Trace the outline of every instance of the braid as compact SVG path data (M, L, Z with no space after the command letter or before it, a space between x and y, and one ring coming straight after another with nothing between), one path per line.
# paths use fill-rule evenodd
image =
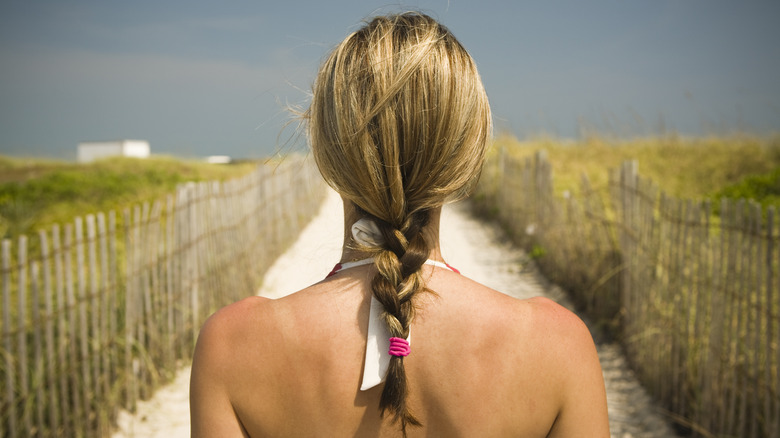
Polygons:
M413 297L419 291L425 289L420 269L429 256L430 250L422 232L429 219L429 214L427 210L413 214L401 227L394 227L385 221L377 220L377 224L385 239L386 247L374 259L378 271L371 284L373 294L384 307L383 317L391 337L407 338L414 313ZM402 356L393 356L390 360L385 386L380 399L380 410L383 416L386 411L392 413L394 422L400 420L403 434L406 435L406 425L422 426L414 416L407 405L407 380Z

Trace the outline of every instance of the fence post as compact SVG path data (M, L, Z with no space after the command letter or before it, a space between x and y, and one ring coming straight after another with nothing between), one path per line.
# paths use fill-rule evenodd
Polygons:
M55 272L55 283L58 319L57 330L58 334L57 357L59 366L65 369L68 367L69 345L68 305L65 285L64 258L64 251L62 243L62 235L59 225L55 224L52 228L52 249ZM75 421L77 409L73 408L74 404L70 395L76 391L70 391L71 385L69 373L62 371L60 375L59 387L60 391L60 409L62 413L63 433L66 436L75 434Z
M165 270L166 274L164 279L165 285L163 289L164 299L164 308L166 320L166 333L164 337L167 346L169 347L165 349L165 359L167 366L173 369L176 364L176 343L174 313L175 311L173 298L174 294L174 266L173 257L175 245L175 231L174 224L176 214L174 200L174 196L169 194L166 198L166 220L165 259Z
M200 236L200 232L198 220L198 208L201 201L199 194L197 190L197 185L191 182L188 186L188 190L190 194L190 201L188 205L189 234L190 238L188 253L188 258L190 285L190 304L191 308L190 323L191 337L188 343L188 353L192 350L193 343L197 338L198 333L199 297L198 245Z
M51 270L51 255L49 249L47 234L44 230L40 230L38 234L41 247L41 260L43 272L43 286L45 313L45 325L46 361L45 384L50 393L47 399L49 430L52 434L57 434L59 429L59 398L57 388L56 376L54 367L56 363L54 349L54 322L55 314L53 304Z
M17 400L15 394L16 380L14 358L14 349L12 343L12 334L13 330L10 310L11 306L10 296L11 292L10 279L11 281L11 241L7 239L2 239L1 243L2 261L3 313L3 356L5 367L6 381L6 385L4 397L8 411L8 429L4 432L10 437L15 438L18 436L17 413L16 406Z
M620 252L622 260L621 304L621 310L623 314L622 322L627 334L627 338L632 338L636 333L633 323L633 296L632 298L633 288L632 278L634 269L632 256L635 250L633 235L635 231L633 221L634 208L633 203L636 187L637 161L627 161L621 166L620 179L620 206L622 215L618 216L620 232ZM629 356L629 361L633 363L635 352L633 346L628 346Z
M100 257L100 263L98 269L100 280L98 307L95 311L98 315L99 327L96 337L97 350L96 357L99 362L97 366L99 379L97 386L104 399L110 398L110 389L111 375L109 366L111 350L110 345L111 336L108 329L109 320L113 319L110 313L109 298L113 291L110 290L110 281L108 265L108 254L107 233L105 216L102 212L97 214L97 227L98 249ZM99 423L101 424L100 433L105 435L110 429L111 406L114 403L100 403L100 414Z
M22 424L25 435L32 435L32 426L30 398L28 354L26 337L27 333L27 282L27 237L23 235L18 238L18 253L17 264L18 276L17 280L18 288L17 292L18 308L18 312L17 319L19 323L18 331L19 386L22 403Z
M90 390L93 399L92 408L95 414L94 425L95 431L99 432L102 428L102 417L103 407L101 402L103 395L101 390L100 357L100 335L99 327L100 307L99 303L100 297L98 286L97 261L97 234L95 216L89 213L85 218L87 232L86 237L87 257L86 272L89 282L89 298L85 303L89 303L90 322L89 329L90 360L88 364L92 367L91 380L93 384Z
M766 302L770 305L766 305L766 336L765 345L768 362L772 361L772 345L777 346L778 356L775 360L780 367L780 309L773 308L772 303L777 301L775 286L777 279L777 268L774 256L775 250L775 207L769 207L767 211L767 223L765 257L766 273ZM772 410L773 399L768 393L765 397L764 411L765 425L765 436L780 436L780 393L774 397L775 411ZM780 388L780 371L775 367L774 377L772 373L772 367L766 366L765 371L766 387ZM778 323L773 325L773 320ZM773 318L773 310L775 314Z
M118 375L117 370L121 368L121 335L117 321L121 314L119 300L121 292L127 293L122 287L127 285L122 283L120 277L117 242L119 239L117 236L117 225L116 210L109 211L108 220L107 238L108 242L108 257L109 259L107 280L113 287L112 291L107 295L108 307L111 316L108 319L107 345L111 345L111 352L108 364L108 381L113 382ZM116 393L115 400L120 401L122 397L121 393ZM115 392L119 392L121 388L117 387ZM119 405L118 401L114 408ZM115 414L112 410L111 415Z
M33 259L30 264L30 279L31 311L32 315L31 324L31 328L33 332L33 373L32 384L35 390L34 392L35 396L33 403L35 407L35 430L44 433L44 409L46 402L43 396L43 388L45 384L41 333L40 300L39 274L40 270L39 262Z
M135 246L135 233L136 227L132 219L131 213L129 209L125 209L123 213L125 232L125 261L126 265L125 308L125 326L124 371L127 381L125 389L126 393L126 406L131 412L135 412L138 391L137 386L136 374L134 367L133 346L135 342L135 336L134 329L136 316L134 300L136 289L135 285L136 281Z

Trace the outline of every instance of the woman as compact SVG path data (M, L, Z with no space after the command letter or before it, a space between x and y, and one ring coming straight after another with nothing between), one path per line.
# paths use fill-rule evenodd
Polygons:
M324 62L315 81L312 103L306 115L313 154L324 179L344 198L345 240L341 261L323 281L276 301L253 296L220 310L202 327L192 367L191 406L193 436L329 436L609 437L604 385L596 352L588 330L576 316L547 299L517 300L470 280L445 263L439 251L438 229L441 205L467 196L479 176L492 126L488 102L473 60L448 30L429 17L417 12L376 18L343 41Z

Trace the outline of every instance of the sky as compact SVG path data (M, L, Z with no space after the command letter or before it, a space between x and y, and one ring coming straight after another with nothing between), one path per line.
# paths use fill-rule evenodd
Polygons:
M689 136L722 135L737 131L766 135L780 131L780 4L775 0L566 0L490 1L442 0L395 2L345 0L253 1L148 1L0 0L0 154L75 159L78 142L129 139L148 140L153 153L192 158L223 154L238 158L258 158L308 147L292 110L307 108L313 76L326 53L371 15L419 9L447 26L475 58L493 109L496 133L509 132L521 139L543 135L577 139L594 132L619 138L674 133Z

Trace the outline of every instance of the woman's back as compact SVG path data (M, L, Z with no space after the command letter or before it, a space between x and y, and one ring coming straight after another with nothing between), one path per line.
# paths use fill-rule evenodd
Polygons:
M440 267L423 267L429 290L416 298L418 310L412 326L411 345L414 353L404 360L409 383L408 403L423 426L406 428L408 436L523 436L567 436L578 430L577 436L607 436L609 431L583 427L583 421L606 427L605 401L598 360L588 331L577 317L547 299L516 300ZM212 317L201 332L198 351L209 351L208 356L194 358L205 370L224 370L208 376L194 369L192 373L202 375L201 383L193 383L193 396L211 400L214 406L202 408L198 416L220 415L218 405L231 406L232 418L221 425L230 429L242 424L249 436L399 436L401 431L390 415L381 420L377 406L383 385L362 392L360 388L365 350L373 266L349 269L302 291L278 300L250 298L225 308ZM193 433L203 432L204 436L224 436L226 429L215 429L212 434L194 428Z

